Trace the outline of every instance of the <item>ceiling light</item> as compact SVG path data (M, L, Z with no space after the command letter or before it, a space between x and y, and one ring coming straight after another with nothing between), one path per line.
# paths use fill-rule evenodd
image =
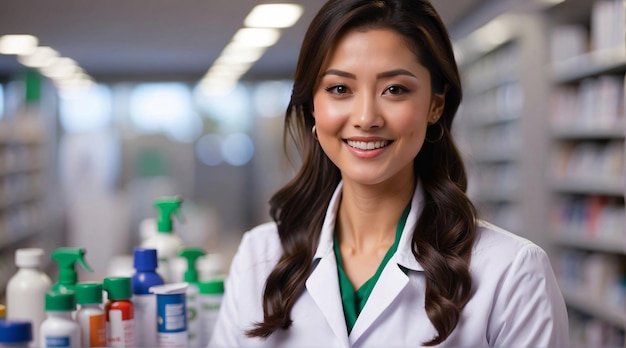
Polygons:
M28 67L35 68L41 68L49 65L60 55L57 51L49 47L38 47L31 54L18 56L18 61L22 64Z
M29 35L5 35L0 37L0 54L9 54L24 55L31 54L36 48L38 44L38 40L35 36Z
M248 27L267 28L285 28L293 26L303 13L303 9L301 5L295 4L288 4L261 4L254 7L244 21L244 25Z
M41 68L41 73L51 79L56 80L61 79L65 79L72 76L80 70L75 61L66 57L58 58L53 65Z
M280 36L280 32L276 29L268 28L240 28L235 34L233 38L233 42L247 46L252 47L268 47L274 45L278 40Z

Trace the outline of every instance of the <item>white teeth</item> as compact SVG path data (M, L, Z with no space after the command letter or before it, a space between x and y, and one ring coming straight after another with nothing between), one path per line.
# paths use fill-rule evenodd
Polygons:
M371 150L381 148L386 146L391 142L387 141L363 142L364 141L354 141L348 140L347 142L349 146L359 149L364 150Z

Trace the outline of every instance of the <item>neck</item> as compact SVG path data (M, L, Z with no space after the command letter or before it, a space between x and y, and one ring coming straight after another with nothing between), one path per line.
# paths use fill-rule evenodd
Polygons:
M391 245L395 238L397 224L405 208L412 198L415 187L415 180L400 182L388 182L382 185L370 186L359 185L352 183L344 183L341 203L338 214L338 236L341 244L350 246L356 250L368 250L384 245Z

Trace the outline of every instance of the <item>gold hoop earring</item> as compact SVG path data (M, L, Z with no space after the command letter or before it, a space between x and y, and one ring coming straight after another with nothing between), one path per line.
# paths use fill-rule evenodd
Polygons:
M317 141L319 141L316 130L316 126L314 124L311 131L312 135L312 137Z
M437 125L439 126L440 132L437 138L433 140L428 138L426 135L425 140L425 141L429 143L434 143L438 142L443 138L444 134L445 131L443 125L442 127L441 123L438 122L434 124L431 126ZM428 135L428 132L427 133Z

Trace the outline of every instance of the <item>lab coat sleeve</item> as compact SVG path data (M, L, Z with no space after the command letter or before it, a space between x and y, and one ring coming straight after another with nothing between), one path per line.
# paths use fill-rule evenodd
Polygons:
M239 298L238 291L241 287L240 278L241 280L241 273L240 269L242 261L242 250L247 236L245 233L238 251L235 255L232 261L228 276L225 283L225 290L216 324L208 346L210 348L228 348L241 346L240 341L240 337L243 332L240 326L238 316L238 308L236 299Z
M542 249L535 245L529 244L520 250L501 280L500 289L495 296L495 303L491 314L487 339L492 347L548 347L552 348L569 346L569 338L568 319L565 304L547 255Z

